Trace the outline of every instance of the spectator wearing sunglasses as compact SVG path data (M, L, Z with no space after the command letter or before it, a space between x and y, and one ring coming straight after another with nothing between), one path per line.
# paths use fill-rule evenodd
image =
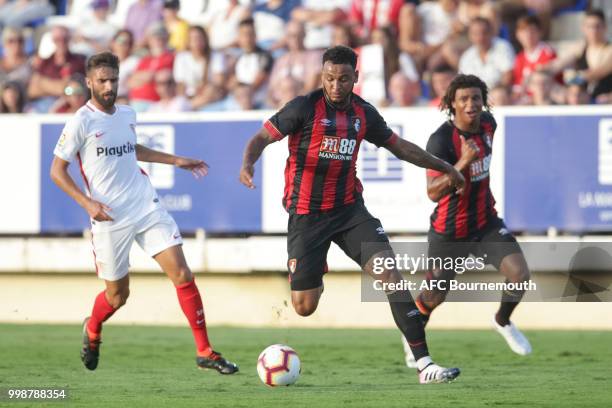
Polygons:
M0 82L13 81L20 83L22 87L26 88L32 73L32 67L31 60L26 54L24 48L24 38L21 29L10 27L6 27L2 32L2 43L3 55L0 61Z

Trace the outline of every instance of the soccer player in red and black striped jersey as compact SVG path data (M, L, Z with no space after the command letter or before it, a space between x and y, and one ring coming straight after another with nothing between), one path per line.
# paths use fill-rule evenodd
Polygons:
M373 259L379 257L395 257L380 221L367 212L362 197L362 186L356 175L356 163L360 144L364 139L378 146L384 147L401 159L448 175L447 183L452 189L463 188L464 178L453 166L395 135L374 107L352 92L357 79L357 56L350 48L339 46L328 49L323 55L322 88L307 95L295 98L267 121L246 146L240 177L241 182L250 188L254 188L253 181L254 165L267 145L288 136L289 155L285 171L284 206L289 213L288 236L288 263L293 307L299 315L308 316L316 310L323 288L323 276L327 269L326 258L329 247L333 241L366 272L373 276ZM447 369L434 364L428 352L424 329L419 312L409 291L386 291L395 322L415 354L420 383L448 382L459 376L459 368ZM383 282L400 282L403 278L395 268L390 268L375 277ZM362 248L362 242L377 243Z
M461 194L448 187L449 180L445 174L435 170L427 170L427 188L429 198L437 203L430 220L428 257L466 258L470 253L479 256L486 254L486 262L498 269L509 282L523 282L529 280L529 270L520 247L495 210L495 201L491 192L489 171L492 155L492 145L497 125L487 105L487 85L475 75L458 75L450 84L440 106L449 116L449 120L444 123L431 135L427 145L427 151L451 164L464 175L466 182ZM524 291L503 291L501 298L501 304L493 320L494 325L515 353L525 355L531 353L531 346L525 337L510 321L511 314L524 295ZM445 300L448 291L440 290L427 290L420 293L416 301L425 324L433 310ZM455 279L455 270L433 270L428 272L427 279L444 280ZM405 346L407 365L413 366L409 348Z

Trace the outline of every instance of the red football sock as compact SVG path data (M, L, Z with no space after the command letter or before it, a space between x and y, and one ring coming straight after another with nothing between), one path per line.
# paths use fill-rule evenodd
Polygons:
M101 291L98 295L95 300L91 316L87 326L88 335L92 338L99 338L101 333L102 327L102 323L112 316L117 309L115 309L111 306L106 298L105 291Z
M177 294L180 305L189 323L192 330L197 350L197 355L205 357L211 354L212 349L208 339L203 306L200 294L194 280L193 281L176 286Z

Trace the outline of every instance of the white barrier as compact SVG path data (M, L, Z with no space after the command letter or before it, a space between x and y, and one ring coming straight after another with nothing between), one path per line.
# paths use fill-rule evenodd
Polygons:
M286 238L282 236L256 236L248 238L208 238L201 236L184 240L184 249L187 260L192 270L199 273L220 273L241 274L263 272L287 272ZM0 238L0 273L26 272L31 273L86 273L95 271L90 240L86 238ZM531 251L528 255L530 269L537 272L560 271L567 270L574 252L565 247L563 252L557 249L558 243L570 244L575 243L577 250L581 242L612 242L612 237L593 236L577 237L519 237L519 242L550 242L549 246L542 245L525 248ZM130 271L137 273L159 272L159 266L135 244L130 253ZM332 244L328 256L328 264L331 271L359 272L359 267L336 246ZM423 236L397 236L392 238L392 242L423 242L427 239Z
M41 168L41 124L62 124L69 116L55 115L3 115L0 119L7 154L0 163L1 187L4 194L0 204L0 234L31 234L41 231L41 210L51 203L41 203L41 183L49 184L48 169ZM424 170L410 165L398 163L385 149L374 150L368 143L364 143L357 169L365 187L364 196L368 207L372 213L381 219L387 231L423 233L427 228L429 216L433 206L426 198ZM287 215L281 207L282 189L284 181L283 172L287 152L286 141L269 146L264 154L261 204L261 222L257 221L255 229L259 232L285 232ZM496 109L495 114L499 126L495 136L491 185L498 204L497 209L503 216L504 206L504 148L507 138L504 126L505 118L515 116L555 116L576 115L581 116L610 115L610 106L588 106L584 107L555 107L537 108L531 107ZM139 123L153 125L168 124L177 126L183 124L228 122L223 134L216 135L223 152L233 158L241 155L244 147L242 143L237 144L227 143L232 136L232 126L245 121L261 122L270 116L273 112L238 112L234 113L197 113L150 115L139 115ZM389 109L381 111L390 126L404 138L424 147L428 137L444 120L444 115L432 108L414 108L410 109ZM215 174L211 173L211 179L234 169L233 163L231 169ZM223 191L219 191L216 201L224 199ZM183 135L179 133L174 136L180 139ZM241 133L242 140L248 136Z

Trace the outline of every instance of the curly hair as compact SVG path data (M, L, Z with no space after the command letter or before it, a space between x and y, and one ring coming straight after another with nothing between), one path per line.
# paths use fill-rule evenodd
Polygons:
M490 107L488 103L488 89L486 84L481 79L474 75L458 74L452 81L441 100L439 107L441 111L446 111L447 115L450 117L456 113L452 105L455 98L456 91L460 89L473 88L479 88L481 91L484 109L490 112Z
M346 64L350 65L354 70L357 65L357 55L351 48L340 45L327 49L324 53L322 59L322 63L325 64L325 62L329 61L333 64Z

